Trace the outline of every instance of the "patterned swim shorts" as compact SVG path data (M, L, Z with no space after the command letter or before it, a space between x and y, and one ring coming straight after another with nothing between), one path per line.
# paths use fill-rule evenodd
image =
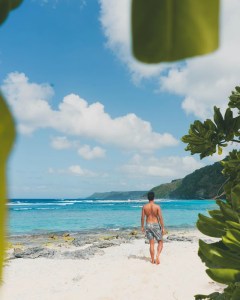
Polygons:
M157 223L147 223L146 226L146 236L148 240L151 240L155 238L158 241L162 240L162 231L160 225Z

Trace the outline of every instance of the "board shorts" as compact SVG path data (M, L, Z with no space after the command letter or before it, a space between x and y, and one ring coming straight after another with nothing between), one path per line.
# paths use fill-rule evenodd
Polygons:
M158 241L162 240L162 231L161 226L157 223L147 223L146 226L146 236L148 240L151 240L155 238Z

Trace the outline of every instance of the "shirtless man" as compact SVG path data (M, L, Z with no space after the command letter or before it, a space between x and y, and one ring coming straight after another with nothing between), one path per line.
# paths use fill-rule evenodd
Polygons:
M142 209L141 225L143 234L145 231L144 227L145 215L146 217L146 235L150 243L150 249L151 261L153 264L155 263L154 258L154 238L156 239L158 243L156 259L156 264L160 264L160 259L159 259L163 246L163 242L162 237L165 232L164 227L162 214L160 206L154 203L154 193L149 191L148 196L149 203L145 204Z

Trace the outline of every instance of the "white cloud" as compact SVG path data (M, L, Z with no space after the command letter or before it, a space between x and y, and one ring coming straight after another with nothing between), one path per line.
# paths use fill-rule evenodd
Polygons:
M240 63L240 37L239 32L240 20L239 16L240 4L239 0L221 0L221 45L219 50L211 54L187 60L185 65L176 64L147 65L136 62L132 57L130 47L130 0L114 1L116 0L100 0L101 10L100 21L107 40L107 45L116 55L129 69L134 79L154 77L160 82L160 90L165 91L179 95L183 97L182 107L187 114L193 114L198 117L205 118L212 115L212 107L216 105L222 108L225 108L231 91L235 85L240 85L240 71L239 67ZM167 75L162 75L163 70Z
M16 72L9 74L2 85L2 89L6 96L16 118L19 123L19 127L22 132L32 132L39 128L51 128L67 135L72 135L90 138L100 143L113 145L124 149L146 151L153 151L162 147L177 145L178 141L169 133L165 133L161 134L153 131L150 123L141 119L133 113L132 113L112 119L110 115L105 112L104 107L100 102L90 104L85 100L77 95L71 94L66 96L59 105L58 110L53 110L48 102L49 98L53 95L53 89L47 84L40 84L30 83L25 74Z
M221 3L222 14L221 21L221 44L219 50L214 53L209 55L187 60L185 65L180 68L173 68L166 77L160 77L160 83L161 89L180 95L184 97L182 107L188 114L193 113L196 117L205 118L213 115L213 106L216 105L223 109L227 107L228 97L235 86L240 84L240 69L239 71L240 58L239 54L240 50L240 36L238 30L240 23L239 14L240 6L240 2L235 0L223 0Z
M14 72L16 73L10 73L4 81L2 88L3 91L6 95L10 105L12 108L15 115L20 121L19 128L21 132L26 133L30 133L37 128L43 128L48 126L49 121L52 117L53 112L48 102L54 93L52 87L48 84L42 84L30 83L25 75L26 74Z
M79 165L73 165L69 167L68 170L69 173L77 176L92 177L97 176L97 174L96 173L86 169L81 168Z
M133 177L148 177L150 176L155 177L172 178L170 179L182 178L195 170L200 168L204 166L204 164L196 160L194 157L190 156L181 157L175 156L164 157L159 159L155 157L150 157L146 158L139 155L135 155L129 163L121 167L121 170L126 173Z
M82 168L80 165L72 165L65 169L55 169L51 167L48 168L48 173L51 174L60 174L65 175L63 174L68 174L76 176L89 177L96 177L97 175L98 174L90 170Z
M104 34L107 40L106 44L124 64L126 64L131 74L134 81L138 81L143 78L148 78L154 76L159 75L161 71L165 68L165 65L149 65L141 63L134 59L131 53L130 25L130 12L131 0L123 0L119 1L111 0L99 0L100 5L101 9L100 14L100 20Z
M78 149L78 154L85 159L90 160L97 158L101 158L105 157L105 153L106 151L102 148L97 146L92 148L88 145L84 145Z
M59 150L64 149L68 149L72 147L72 143L68 140L66 136L62 136L60 137L56 137L52 138L51 145L53 148Z

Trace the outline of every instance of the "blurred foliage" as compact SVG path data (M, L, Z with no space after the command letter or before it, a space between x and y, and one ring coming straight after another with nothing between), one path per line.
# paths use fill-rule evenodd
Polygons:
M225 160L221 162L223 166L223 174L228 178L223 187L226 199L217 199L216 203L219 209L209 211L210 217L200 214L197 223L197 228L204 234L215 238L219 238L218 242L208 244L201 240L199 242L199 256L208 268L206 271L209 276L217 282L227 285L222 294L218 292L207 295L196 295L194 299L224 300L240 300L240 150L234 149L228 155ZM183 142L188 143L186 150L191 152L191 154L199 154L201 158L214 154L217 150L220 155L223 148L230 144L235 144L236 148L240 142L240 87L236 87L229 98L229 103L224 115L222 115L219 108L214 107L214 113L213 120L208 119L204 122L196 121L191 125L188 134L182 138Z
M23 1L24 0L0 0L0 24L1 24L5 21L9 14L11 10L13 10L17 8Z
M199 1L191 0L132 0L132 44L133 54L139 61L147 63L155 63L173 61L198 55L209 53L217 49L219 42L219 0L203 0Z
M11 114L2 95L0 93L0 143L1 147L0 162L0 281L2 277L2 271L4 259L4 252L6 245L5 239L6 233L6 215L7 211L6 204L7 195L6 184L6 166L8 157L15 139L15 131L14 122ZM16 9L22 2L22 0L0 0L0 25L5 21L9 14L11 10Z
M6 197L7 199L6 192L6 167L7 159L14 141L15 135L14 123L12 117L4 100L0 94L0 121L1 119L0 128L0 143L1 147L0 164L0 278L1 280L3 262L4 260L5 239L6 231L5 233L6 223Z

